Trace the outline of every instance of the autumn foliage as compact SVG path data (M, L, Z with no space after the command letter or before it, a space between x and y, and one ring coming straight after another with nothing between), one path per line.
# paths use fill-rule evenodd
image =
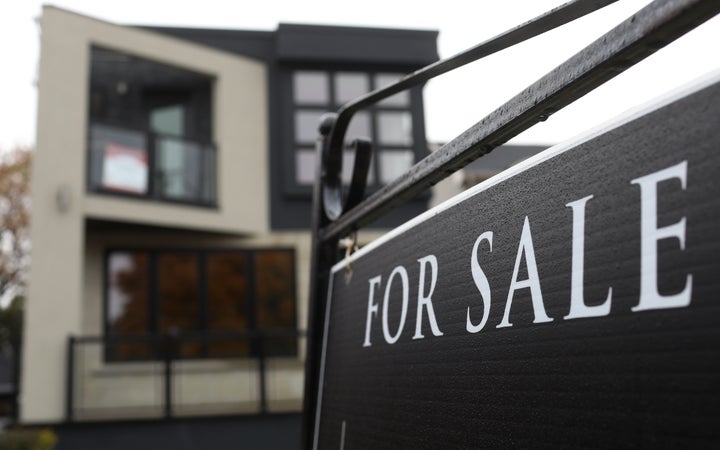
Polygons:
M30 204L29 188L30 168L32 154L30 150L25 148L20 148L10 152L0 152L0 306L4 307L15 297L24 295L28 276L30 240L29 234Z

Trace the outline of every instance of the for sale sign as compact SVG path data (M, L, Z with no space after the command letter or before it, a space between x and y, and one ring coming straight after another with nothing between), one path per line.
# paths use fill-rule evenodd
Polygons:
M329 292L315 435L316 448L370 449L391 448L604 447L608 448L707 445L720 439L720 132L720 84L711 80L573 143L548 150L402 226L334 267Z

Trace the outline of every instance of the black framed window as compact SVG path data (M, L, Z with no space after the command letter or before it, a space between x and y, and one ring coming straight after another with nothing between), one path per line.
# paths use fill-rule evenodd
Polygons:
M104 317L106 334L111 340L106 347L106 358L112 361L146 360L161 357L154 336L172 336L177 343L172 356L179 358L213 358L251 356L261 353L267 356L296 356L298 338L277 332L296 330L295 263L294 249L273 249L232 250L110 250L106 258L106 285ZM265 339L258 339L264 331ZM250 332L261 332L256 337Z
M92 192L205 206L216 206L216 149L212 142L212 99L213 77L112 50L93 46L90 53L88 190Z
M290 191L311 186L315 178L315 144L320 117L326 112L335 111L344 104L366 93L397 81L403 75L390 71L369 71L301 69L290 71L292 100L292 146L290 166L294 168ZM415 128L422 107L415 105L410 91L404 91L393 96L368 109L359 112L354 115L346 135L346 149L343 156L342 181L348 185L352 176L353 155L348 145L358 137L369 137L373 143L374 153L368 178L368 186L371 188L388 183L407 170L418 160L424 156L426 151L424 141Z

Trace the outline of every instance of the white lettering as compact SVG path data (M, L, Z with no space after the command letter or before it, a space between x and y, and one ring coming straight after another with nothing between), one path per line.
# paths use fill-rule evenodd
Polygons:
M572 264L571 275L571 298L569 314L564 317L565 320L578 318L595 317L600 317L608 315L610 311L612 294L612 286L608 290L608 294L606 300L601 304L593 306L586 305L584 299L584 255L585 215L585 207L588 201L593 198L593 194L565 205L571 207L573 212Z
M422 312L424 307L426 309L432 332L434 336L442 336L443 334L438 327L432 303L431 297L435 289L438 273L438 267L437 258L433 255L429 255L418 260L420 264L418 295L416 322L416 329L413 339L420 339L424 338L422 331ZM429 292L425 295L424 290L426 270L425 267L429 263L431 270L431 279Z
M516 258L512 280L509 290L503 318L501 322L496 328L510 327L513 325L509 321L509 315L514 293L517 289L530 288L533 309L535 317L533 323L541 323L553 321L553 319L547 316L544 307L540 285L529 221L526 215L524 222L522 233ZM524 253L528 274L528 279L521 281L517 280L521 260Z
M659 293L657 283L658 256L657 251L657 242L663 239L674 238L678 239L681 251L685 249L685 240L686 218L684 217L674 224L658 228L657 221L657 185L662 181L676 178L680 180L682 189L686 189L687 160L676 165L633 180L630 184L638 184L641 189L641 270L640 299L638 305L632 308L632 311L640 311L684 307L688 306L691 300L692 282L692 274L687 274L685 288L680 293L669 295L663 295Z
M371 326L371 320L373 316L377 317L378 309L378 304L373 303L375 287L381 284L381 277L379 275L369 280L369 285L368 308L366 322L366 326L365 339L362 347L367 347L371 346L370 338Z
M471 259L471 272L476 286L481 295L483 303L483 317L478 325L473 324L470 317L470 306L467 310L466 325L466 330L471 333L476 333L482 330L488 320L491 302L491 291L489 282L479 263L477 254L480 243L485 239L488 243L490 248L490 252L492 252L493 231L487 231L478 237L473 247Z
M396 266L390 275L385 291L383 303L383 311L382 318L383 334L387 343L392 344L398 341L405 323L407 312L409 292L409 284L407 270L402 266ZM399 275L402 283L402 306L399 325L396 333L394 336L390 333L388 321L388 314L389 300L392 283L395 275Z

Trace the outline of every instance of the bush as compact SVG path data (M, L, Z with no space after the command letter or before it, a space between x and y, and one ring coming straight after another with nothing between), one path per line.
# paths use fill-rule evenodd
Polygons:
M52 430L47 428L38 430L19 429L0 431L0 449L5 450L50 450L54 449L58 439Z

